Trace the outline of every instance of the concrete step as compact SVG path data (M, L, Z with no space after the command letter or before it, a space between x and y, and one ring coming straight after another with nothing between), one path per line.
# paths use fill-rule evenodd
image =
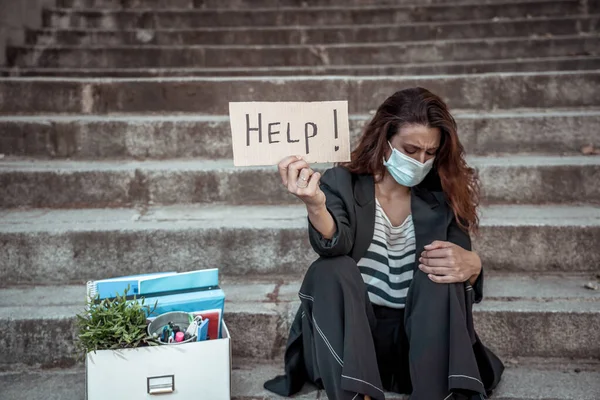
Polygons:
M512 19L456 21L431 23L427 22L407 24L350 25L313 27L309 26L271 27L238 27L185 29L129 30L44 29L29 31L27 37L28 44L45 46L68 45L94 46L151 45L251 45L256 44L271 45L396 42L406 40L441 40L475 38L571 35L598 32L600 15L587 16L568 16Z
M5 189L0 201L0 208L27 207L72 208L118 207L136 205L200 204L215 203L236 205L281 204L297 203L297 199L284 188L275 166L261 167L234 167L231 159L209 160L183 159L135 161L125 160L72 161L66 160L41 160L6 157L0 161L0 185ZM503 204L510 203L533 204L564 204L577 203L600 204L600 156L550 156L509 155L503 156L470 157L467 161L478 170L483 189L483 204ZM323 171L328 165L314 165L316 170Z
M11 47L8 54L15 67L86 68L133 68L224 67L271 67L392 64L413 63L432 63L450 61L467 61L516 59L526 57L600 56L600 35L593 34L588 36L572 35L547 38L511 38L467 39L386 43L313 45L257 46L242 45L238 46L126 46L94 47L66 46L55 47L41 46Z
M106 158L163 159L168 158L232 158L230 125L228 116L198 116L189 115L155 115L98 116L78 115L0 116L0 154L41 158L101 159ZM592 143L600 144L596 130L600 123L600 109L576 110L512 110L508 112L459 112L453 113L459 128L459 136L467 154L480 155L527 152L533 154L579 154L582 147ZM351 115L350 120L351 140L353 144L359 136L370 115Z
M52 8L45 10L43 14L44 26L58 28L144 29L171 28L192 28L218 26L265 26L367 24L389 24L393 23L474 20L501 18L521 18L528 15L534 16L560 16L580 14L579 0L526 0L517 2L483 4L475 7L471 4L457 4L449 3L417 6L411 5L397 5L318 7L242 9L232 10L205 10L191 9L137 10L133 9L111 10L84 9L84 10Z
M309 2L305 0L229 0L225 1L219 0L57 0L56 5L60 8L70 8L87 9L91 8L112 9L213 9L267 8L290 7L299 7L303 8L314 7L355 6L384 5L411 5L434 4L444 4L449 0L425 0L421 1L411 0L313 0ZM480 0L478 4L500 3L505 4L512 0ZM463 3L470 4L473 0L452 0L454 4Z
M500 383L490 399L497 400L597 400L597 394L600 390L600 368L597 362L554 358L549 360L541 359L519 358L506 363L507 367ZM82 366L66 369L53 369L49 370L29 369L25 366L18 366L16 371L0 373L0 383L4 389L3 393L6 399L35 400L42 398L46 400L83 400L85 396L85 370ZM283 398L265 390L262 386L264 382L284 372L281 363L260 363L255 360L239 360L232 373L232 400L274 400ZM326 392L317 390L312 384L306 384L301 392L293 398L300 400L327 400ZM391 393L385 393L387 400L408 400L408 396ZM200 378L199 383L204 384Z
M228 115L229 101L295 101L348 100L350 114L363 114L375 109L394 91L404 87L420 86L425 87L444 98L454 111L464 109L483 111L506 109L531 108L565 108L600 106L600 70L589 71L455 75L384 77L342 77L336 76L275 78L271 77L241 78L155 78L118 79L32 78L0 78L0 115L58 113L62 114L149 113L193 112L203 115Z
M600 344L597 333L600 328L600 291L583 288L591 280L598 282L593 276L529 276L513 275L495 276L491 273L486 282L486 300L474 306L474 317L476 329L483 342L501 357L567 357L600 359ZM76 336L75 315L82 312L85 296L85 286L37 286L0 289L0 331L5 340L0 359L4 365L16 363L39 364L45 367L73 365L76 361L75 340ZM226 282L221 285L226 294L225 317L233 339L233 356L257 359L281 359L290 327L299 304L298 293L301 281L283 277L261 282L251 281L246 277L236 281Z
M225 68L77 68L12 67L8 68L0 68L0 76L25 77L55 76L64 77L150 77L173 76L200 76L213 77L222 76L226 77L239 76L302 76L337 75L368 75L373 76L447 74L474 74L498 72L574 71L593 70L600 69L600 56L569 56L561 57L527 58L497 60L469 61L456 61L433 63L373 65L340 65L301 67L296 66L286 67L256 67L249 69L243 67Z
M139 209L104 209L70 210L39 209L29 210L1 210L0 215L0 252L0 286L41 282L48 284L82 283L89 279L100 279L115 276L167 270L183 271L218 266L224 276L269 276L284 274L300 277L317 257L308 243L306 210L302 205L279 206L263 206L179 205L166 207L153 206ZM600 254L597 244L600 240L600 208L588 206L489 206L482 209L481 234L473 238L474 248L480 255L487 271L543 273L558 272L598 273Z

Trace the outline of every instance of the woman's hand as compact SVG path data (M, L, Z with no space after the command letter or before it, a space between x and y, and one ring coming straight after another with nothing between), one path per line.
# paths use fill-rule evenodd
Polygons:
M428 275L431 280L437 283L449 283L464 282L468 280L473 284L481 272L481 261L478 255L474 252L466 250L459 246L449 242L441 241L436 241L424 247L425 250L421 253L419 260L419 268Z
M319 182L321 175L319 172L314 172L310 167L310 165L299 156L288 156L281 161L278 165L278 169L283 183L287 188L288 191L296 196L305 203L308 208L318 209L325 206L326 196L320 189Z

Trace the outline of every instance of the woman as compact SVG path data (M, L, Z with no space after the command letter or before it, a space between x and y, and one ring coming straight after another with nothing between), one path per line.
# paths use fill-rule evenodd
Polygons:
M413 400L484 399L498 383L504 368L502 362L481 343L472 326L472 304L482 300L483 273L480 258L471 249L470 233L476 232L478 225L477 211L479 187L474 170L467 166L454 119L442 99L423 88L412 88L396 92L380 106L351 155L351 160L326 171L322 176L299 157L287 157L278 165L283 184L307 205L310 244L320 257L308 269L299 293L301 304L290 332L285 357L286 374L264 384L268 390L287 396L297 393L307 380L326 390L329 399L384 399L384 390L410 394Z

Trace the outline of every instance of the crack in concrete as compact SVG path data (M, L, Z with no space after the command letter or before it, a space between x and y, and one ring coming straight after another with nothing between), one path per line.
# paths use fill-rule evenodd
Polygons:
M280 294L280 290L284 282L281 278L276 284L275 288L272 292L267 294L266 296L268 300L267 302L272 302L276 304L277 306L280 302L279 295Z

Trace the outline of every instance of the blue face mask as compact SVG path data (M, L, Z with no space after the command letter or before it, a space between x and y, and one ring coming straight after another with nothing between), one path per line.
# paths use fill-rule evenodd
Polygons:
M401 185L408 187L412 187L418 185L425 178L432 168L434 159L433 158L423 163L420 162L404 154L398 150L392 147L389 141L388 142L392 151L390 158L386 161L384 157L383 163L392 177Z

